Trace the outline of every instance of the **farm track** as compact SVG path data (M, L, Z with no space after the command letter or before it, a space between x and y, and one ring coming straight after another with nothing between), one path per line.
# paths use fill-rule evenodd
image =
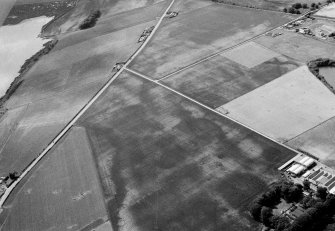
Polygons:
M274 30L279 27L274 28L254 37L229 48L219 51L211 55L201 59L189 65L184 67L157 80L153 80L149 77L135 71L127 68L127 67L142 51L148 44L158 29L167 13L175 2L175 0L171 0L170 4L159 19L154 29L149 36L145 41L128 60L122 67L120 70L113 75L111 77L104 85L85 105L71 120L53 140L48 145L40 155L34 160L31 163L21 174L19 178L8 188L0 200L0 208L2 208L6 200L10 194L13 190L21 181L39 162L55 145L59 141L63 138L72 127L78 120L95 102L108 88L117 78L121 73L125 70L136 75L137 76L159 85L166 89L175 93L201 106L202 107L230 120L268 139L277 144L298 154L299 152L290 147L271 138L219 112L199 102L194 99L187 96L182 93L175 90L159 82L159 81L190 68L196 65L212 58L219 55L224 52L235 48L262 36L266 33ZM290 23L298 20L306 16L309 12L287 23Z
M90 107L105 91L123 71L140 53L147 45L159 27L167 13L172 6L176 0L172 0L167 8L159 19L153 30L146 40L128 60L117 73L111 77L109 81L96 93L93 97L75 116L65 127L53 140L35 160L22 172L20 176L6 191L3 195L0 200L0 207L2 208L6 200L10 194L13 190L20 182L39 162L54 146L72 127L77 121Z

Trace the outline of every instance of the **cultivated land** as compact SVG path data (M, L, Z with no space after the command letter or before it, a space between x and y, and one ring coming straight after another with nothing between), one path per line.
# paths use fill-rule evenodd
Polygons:
M323 123L309 130L295 138L289 141L287 144L292 147L298 149L309 152L315 156L320 159L320 161L329 166L335 168L335 155L334 157L335 149L335 118L331 118Z
M102 97L95 102L77 124L86 128L97 164L112 225L114 230L152 230L156 227L161 230L253 230L258 226L248 217L247 208L256 195L266 189L268 184L279 178L277 168L295 154L291 151L229 120L203 108L184 98L153 83L124 72L109 88Z
M334 116L335 116L335 96L310 72L305 65L255 90L224 105L216 110L230 113L227 115L275 139L283 142L293 138L296 136Z
M269 82L298 67L300 64L291 59L281 55L266 61L263 63L251 69L245 67L224 57L225 53L215 57L163 80L167 85L184 93L213 108L218 107L260 86ZM257 54L253 52L253 56L257 59ZM247 49L245 52L249 52Z
M15 199L10 197L4 206L5 210L4 213L8 215L2 225L2 230L11 230L15 231L22 230L92 230L105 222L108 218L105 208L94 162L92 158L90 146L88 144L86 134L84 128L73 128L66 138L59 143L45 160L39 164L37 168L23 186L16 189Z
M277 52L288 56L305 63L312 60L319 58L328 58L335 59L335 53L334 44L320 41L312 38L301 35L300 34L283 30L277 30L274 32L280 32L284 34L274 38L270 36L262 36L254 41L272 50Z
M293 16L266 11L258 11L257 14L252 10L245 8L230 6L222 4L214 4L209 6L196 9L180 15L176 18L171 20L166 20L159 30L153 41L147 47L140 56L136 57L136 62L130 67L140 72L157 79L192 63L204 57L239 43L293 19Z

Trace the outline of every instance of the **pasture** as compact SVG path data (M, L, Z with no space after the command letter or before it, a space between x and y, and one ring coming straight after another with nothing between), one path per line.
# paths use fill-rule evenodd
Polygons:
M114 231L136 230L141 231L158 229L167 231L178 230L227 230L231 231L256 230L258 226L249 216L247 210L250 202L272 182L279 178L277 167L294 156L292 152L227 119L205 109L155 84L127 73L123 73L83 116L76 124L86 128L98 169L112 225Z
M277 56L257 66L250 69L224 57L225 53L215 57L163 80L164 83L173 88L213 108L218 107L269 82L298 67L300 64L293 60L284 56ZM254 60L261 60L257 58L257 53L253 53ZM244 49L240 49L244 52L251 52Z
M171 20L166 19L149 45L144 49L143 53L138 56L131 65L132 68L153 78L158 79L198 60L221 50L223 50L262 33L272 28L280 25L293 19L293 16L280 13L262 11L256 12L250 9L219 4L214 4L183 13ZM175 7L174 10L179 10Z
M301 67L286 74L281 77L222 106L216 110L221 111L228 112L228 116L233 118L249 126L262 133L282 142L289 140L321 123L335 115L335 95L330 91L310 72L306 66Z
M291 140L287 143L288 145L308 152L319 158L321 162L333 168L335 167L335 155L334 157L335 149L335 117L328 120L298 136Z
M92 158L90 146L88 144L86 134L84 128L73 128L69 134L51 151L43 161L38 164L36 169L29 177L24 185L19 186L20 190L15 195L15 200L10 197L5 205L5 210L9 214L2 226L2 230L14 231L21 230L57 230L61 231L68 230L85 230L85 227L90 227L89 231L102 224L108 219L94 163Z
M255 42L260 44L274 51L288 56L305 63L309 61L314 60L318 58L330 58L334 59L335 55L334 44L324 42L301 35L297 33L280 30L275 31L277 32L281 32L284 34L274 38L270 36L263 36L255 40Z

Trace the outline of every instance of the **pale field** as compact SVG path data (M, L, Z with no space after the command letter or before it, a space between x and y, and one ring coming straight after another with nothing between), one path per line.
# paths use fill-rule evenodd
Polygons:
M320 16L332 18L335 18L335 3L333 3L329 5L328 6L323 8L320 10L314 15L319 16Z
M0 5L0 27L1 27L7 16L14 5L16 1L17 0L1 0Z
M217 109L219 111L228 112L228 116L237 120L266 135L282 142L284 142L296 136L334 116L335 116L335 96L310 72L305 65L295 70L286 74L281 77L222 106Z
M39 163L33 173L29 174L25 184L20 186L16 190L15 198L9 198L5 205L8 215L2 227L2 231L13 231L24 230L28 231L43 230L90 230L106 222L108 218L103 199L90 147L87 141L85 129L81 128L73 128L70 132L51 152L43 161Z
M281 30L277 30L277 32L281 32L284 34L274 38L270 36L262 36L254 41L274 51L288 56L298 60L302 62L307 62L319 58L335 58L335 50L333 44L324 42L301 35L297 33Z
M308 131L291 140L287 143L288 145L308 152L319 158L321 162L331 167L335 168L335 154L334 156L335 150L335 118L331 118L331 119Z
M263 47L253 42L250 42L236 48L223 53L222 56L223 56L227 58L248 68L252 68L261 64L269 60L278 56L279 56L279 54L273 51Z

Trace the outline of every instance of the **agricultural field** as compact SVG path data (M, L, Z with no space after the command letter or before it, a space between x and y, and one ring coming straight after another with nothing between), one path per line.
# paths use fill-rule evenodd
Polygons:
M228 113L228 116L249 126L262 133L282 142L289 140L321 123L335 115L335 95L330 91L310 72L306 66L302 66L265 85L238 98L216 109Z
M320 159L320 161L330 167L335 168L335 155L334 157L335 149L335 118L332 118L311 129L289 141L287 144L292 147L298 149L308 152Z
M5 212L8 216L2 225L2 230L33 230L91 230L103 224L110 227L110 222L105 223L108 219L96 170L92 157L91 150L87 140L85 129L81 128L73 128L69 134L61 141L37 167L24 184L18 189L14 199L10 197L4 206Z
M270 36L262 36L254 41L272 50L290 57L305 63L312 60L319 58L329 58L334 59L335 55L334 44L324 42L305 36L296 33L277 29L279 30L273 31L276 33L283 33L282 35L274 38Z
M241 47L244 49L237 48L217 56L163 80L162 82L175 89L213 108L218 107L254 89L275 79L300 66L301 64L287 57L272 52L268 60L264 59L264 53L255 53L253 48L248 49L253 43ZM253 55L253 62L264 61L263 63L251 68L246 67L225 57L233 56L241 52L245 54L250 53ZM239 61L251 64L245 56L241 55Z
M255 230L260 227L249 217L247 210L250 202L272 182L279 178L278 167L296 154L295 153L215 113L201 107L158 85L126 72L124 72L92 106L77 123L77 126L85 127L87 132L97 165L112 225L114 231L138 230L143 231L156 229L169 231L176 230Z
M314 15L319 16L329 18L335 18L335 3L333 3L329 5L328 6L323 8Z
M266 11L259 11L256 15L253 10L245 8L237 7L221 4L215 4L204 7L195 9L186 13L181 13L177 18L164 21L153 40L137 58L130 67L153 78L158 79L182 68L200 59L219 51L223 50L262 33L270 29L292 20L294 16Z

